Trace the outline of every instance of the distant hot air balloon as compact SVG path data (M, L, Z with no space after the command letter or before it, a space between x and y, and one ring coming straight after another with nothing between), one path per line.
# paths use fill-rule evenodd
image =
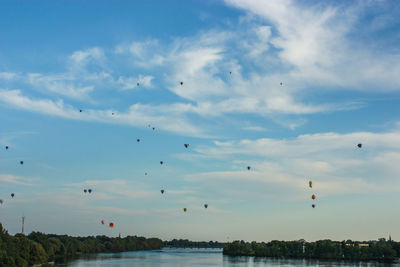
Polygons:
M312 188L312 181L310 179L309 183L309 187Z
M247 169L250 170L252 168L249 166L247 166Z
M4 201L5 200L0 199L0 205L3 205Z
M189 144L184 144L185 148L188 148L189 146Z
M140 139L137 139L137 142L140 142Z
M78 110L81 112L82 112L82 109Z
M231 74L232 74L231 70L230 73Z
M141 83L137 82L137 86L141 85L139 84Z
M114 227L114 223L112 222L110 222L109 225L110 228L113 228Z
M114 113L111 114L114 115Z
M9 147L7 146L5 146L5 148L7 151Z
M152 127L152 130L155 130L155 127Z
M24 163L24 161L20 161L20 164L23 165Z
M104 225L105 223L105 221L103 220L101 220L101 224Z
M15 194L16 193L11 193L11 197L14 198Z
M281 81L280 83L281 87L283 84Z
M163 188L161 191L161 192L163 195L165 191L164 190Z
M208 207L208 204L204 204L204 206L207 210Z
M82 190L85 192L83 193L87 193L87 189Z
M160 161L161 166L163 163L163 161Z
M184 212L188 211L187 210L187 208L183 208Z
M181 87L183 84L182 80L180 83Z
M312 204L312 208L315 208L315 204Z
M362 148L362 144L360 143L356 146L358 146L358 148Z
M316 198L316 197L313 193L312 198L314 201Z
M91 193L92 191L92 189L88 189L88 193Z
M147 175L147 172L144 174Z

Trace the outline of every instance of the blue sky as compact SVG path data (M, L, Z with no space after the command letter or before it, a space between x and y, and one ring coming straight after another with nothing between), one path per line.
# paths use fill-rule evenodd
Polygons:
M289 1L226 0L214 1L0 1L0 198L6 202L0 207L0 220L11 233L19 232L21 216L26 215L26 230L75 235L138 235L199 240L243 240L348 239L368 240L390 235L398 241L400 215L394 210L400 200L400 54L400 7L396 1ZM102 219L116 223L113 230L99 224ZM311 209L311 194L316 194L316 209ZM84 187L94 189L92 194L83 194ZM307 188L310 178L315 186Z

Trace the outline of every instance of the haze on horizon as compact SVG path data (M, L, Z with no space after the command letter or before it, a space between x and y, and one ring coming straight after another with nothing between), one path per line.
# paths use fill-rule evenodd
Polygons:
M400 241L400 214L397 210L400 199L400 7L397 1L265 1L257 0L195 1L16 1L2 0L0 6L0 196L5 202L0 208L0 220L10 233L20 232L22 214L26 217L25 232L37 231L73 235L137 235L168 240L175 238L227 241L237 240L258 241L307 239L368 240L391 236ZM113 230L100 224L103 219L116 225ZM83 194L84 188L92 188L92 194ZM313 188L308 187L308 180L313 180Z

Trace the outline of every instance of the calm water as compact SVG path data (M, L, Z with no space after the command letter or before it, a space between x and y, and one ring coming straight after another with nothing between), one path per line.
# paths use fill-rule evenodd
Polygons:
M344 267L351 266L372 266L376 267L391 266L400 267L400 264L359 263L327 262L321 261L299 260L285 260L265 258L243 257L231 257L222 255L222 250L218 249L185 249L165 248L165 249L154 251L142 251L118 253L106 253L93 255L75 260L59 266L78 267L88 266L120 267L132 266L157 267L187 266L194 267L214 266L235 267L245 267L282 266L340 266Z

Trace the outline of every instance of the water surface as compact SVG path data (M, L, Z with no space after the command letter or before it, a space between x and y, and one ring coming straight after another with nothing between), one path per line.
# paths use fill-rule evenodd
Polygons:
M155 267L178 267L182 266L193 267L215 266L234 267L249 267L282 266L316 266L320 267L337 266L347 267L360 266L382 267L391 266L400 267L400 264L366 263L358 263L340 262L294 259L279 259L252 257L232 257L222 255L222 249L194 249L172 248L165 248L161 250L149 251L141 251L117 253L103 253L86 256L58 266L71 267L81 267L85 266L94 267L123 267L132 266Z

